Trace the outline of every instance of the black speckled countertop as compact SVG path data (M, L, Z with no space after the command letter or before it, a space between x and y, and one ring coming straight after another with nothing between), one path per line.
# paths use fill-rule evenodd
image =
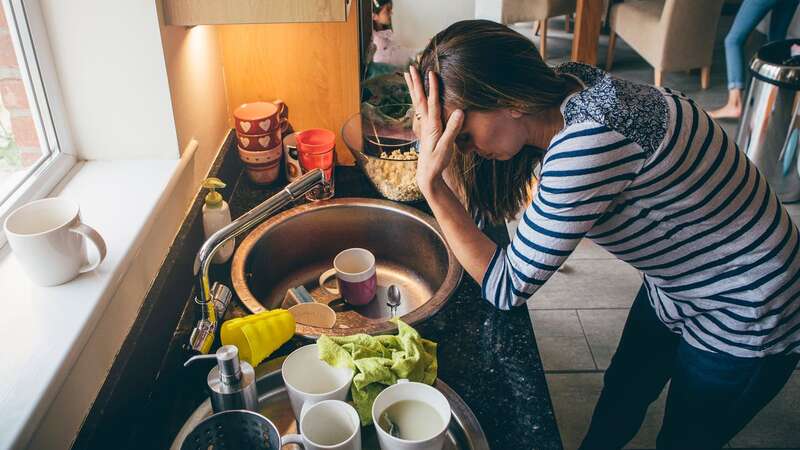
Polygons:
M500 450L561 449L561 444L540 358L527 308L519 308L509 311L499 311L482 299L479 285L466 272L455 294L436 315L416 327L424 337L438 342L439 377L456 391L473 410L490 442L491 448ZM379 198L378 194L359 170L353 167L336 167L336 197L360 197ZM233 216L237 216L250 209L277 191L279 187L258 187L249 182L243 173L234 191L230 204ZM509 239L503 228L486 231L497 242L504 245ZM430 214L429 207L423 202L413 205ZM304 343L298 340L291 343L290 347Z

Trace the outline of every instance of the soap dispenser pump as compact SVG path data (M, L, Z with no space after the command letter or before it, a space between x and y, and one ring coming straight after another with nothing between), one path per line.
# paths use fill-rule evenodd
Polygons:
M209 372L207 379L212 407L214 413L230 410L239 410L243 409L258 412L258 395L256 387L255 372L252 366L245 361L240 361L238 348L233 345L223 345L212 355L198 355L186 360L185 367L195 361L203 359L216 359L218 365Z
M231 223L231 216L229 206L224 200L222 195L215 190L223 188L227 185L218 178L210 177L203 181L202 186L210 191L205 197L204 204L202 210L202 218L204 231L204 235L206 240L213 234ZM218 249L212 260L213 263L218 264L227 262L233 254L235 242L232 238Z

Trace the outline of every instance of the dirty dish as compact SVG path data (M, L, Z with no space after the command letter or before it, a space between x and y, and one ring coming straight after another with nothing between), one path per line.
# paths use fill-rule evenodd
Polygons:
M270 132L259 134L249 135L237 133L238 146L246 150L257 151L269 150L278 147L282 147L281 133L280 129L276 129Z
M321 188L315 189L305 196L310 201L326 200L334 196L335 139L336 135L332 131L323 129L308 129L295 134L297 145L299 165L304 173L313 169L318 168L322 170L325 176L325 183Z
M368 304L375 298L377 287L377 278L375 266L375 256L366 249L358 248L352 248L340 252L334 259L333 268L324 272L319 279L319 284L324 290L333 295L339 295L350 304L359 306ZM326 285L327 280L335 276L337 280L338 288L332 288Z
M412 382L400 379L398 383L384 389L376 398L372 408L372 417L376 427L381 450L441 450L444 445L452 413L448 400L438 389L423 383Z
M285 164L285 172L287 181L291 182L300 177L302 170L299 161L299 157L297 148L296 133L287 134L283 139L283 144Z
M287 388L292 409L296 419L302 419L302 413L315 404L327 400L333 400L346 401L354 373L351 369L333 367L319 359L317 344L311 344L299 348L286 357L282 365L281 371L283 380Z
M341 132L343 141L352 152L359 166L379 193L384 197L391 200L411 203L422 200L423 196L416 182L417 162L417 139L412 128L414 109L409 105L386 105L382 106L366 108L350 117L344 124ZM399 116L394 112L406 112Z
M296 322L303 325L324 328L333 328L336 322L336 313L330 306L320 303L299 303L287 309L293 316Z
M233 114L237 133L253 135L266 134L280 128L280 111L284 106L268 102L254 102L243 104L236 109Z
M257 151L252 151L239 147L238 150L240 158L244 164L246 172L251 181L257 184L269 184L275 182L280 177L280 166L282 155L282 147L277 147L269 150Z
M239 350L240 358L255 367L287 341L294 335L296 326L295 319L291 313L284 309L269 310L256 314L225 321L222 325L221 332L221 340L224 345L235 345Z
M299 426L295 419L290 405L286 387L281 376L280 367L285 358L279 357L263 363L258 372L257 379L259 391L259 412L270 419L282 433L296 433ZM445 435L445 450L489 450L490 448L485 435L475 415L460 396L443 381L437 380L434 387L444 394L451 406L453 419ZM170 448L172 450L180 450L188 435L199 423L212 414L210 399L206 399L192 413L177 434ZM379 450L377 433L374 426L362 428L362 450Z
M353 407L343 401L335 400L325 400L309 407L303 411L300 420L299 434L284 436L284 442L301 444L304 450L362 450L361 443L361 430L358 415Z

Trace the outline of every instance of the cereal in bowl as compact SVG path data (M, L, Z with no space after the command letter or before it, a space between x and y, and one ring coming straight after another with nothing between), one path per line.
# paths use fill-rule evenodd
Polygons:
M389 153L381 151L380 158L371 157L364 160L364 168L372 182L381 194L390 200L408 202L420 200L422 196L416 182L416 162L418 155L415 148L404 152L398 149Z

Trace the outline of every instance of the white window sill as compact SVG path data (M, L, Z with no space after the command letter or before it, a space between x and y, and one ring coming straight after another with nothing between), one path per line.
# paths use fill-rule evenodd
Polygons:
M7 246L0 248L0 309L3 313L0 338L3 348L0 365L0 449L25 447L65 380L119 285L155 218L159 203L169 196L188 157L181 160L92 161L77 164L54 194L76 200L81 206L82 219L102 234L108 245L108 256L96 271L82 275L70 282L56 287L38 287L31 283Z

